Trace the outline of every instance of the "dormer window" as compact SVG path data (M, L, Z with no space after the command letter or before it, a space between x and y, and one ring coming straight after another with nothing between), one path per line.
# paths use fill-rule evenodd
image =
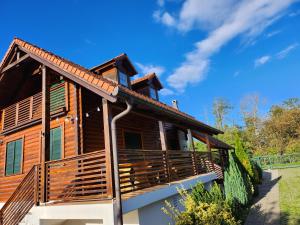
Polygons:
M151 73L151 74L146 75L131 82L131 89L139 93L149 97L155 100L159 100L158 91L162 89L163 88L158 78L155 73Z
M128 75L125 74L119 71L119 83L124 86L127 87L129 86L128 79Z
M153 99L157 100L157 90L152 87L149 87L150 97Z

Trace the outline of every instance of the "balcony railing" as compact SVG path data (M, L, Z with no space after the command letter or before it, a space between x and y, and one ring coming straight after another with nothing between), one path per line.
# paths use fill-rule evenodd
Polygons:
M42 93L40 92L36 94L11 105L4 109L3 110L3 133L14 128L22 126L41 119L42 115ZM50 99L50 109L52 115L58 112L64 111L66 106L65 88L65 84L66 83L62 82L51 86Z
M156 150L119 150L119 166L121 193L124 194L143 189L179 180L213 171L213 166L209 159L209 153L172 150L168 151ZM46 196L45 200L48 202L61 202L101 200L112 197L108 193L109 185L112 186L113 182L111 178L107 176L106 169L107 168L105 154L105 150L103 150L64 159L46 162L45 166L46 170L45 177L46 182L45 189ZM42 195L41 174L39 171L37 196L38 202Z

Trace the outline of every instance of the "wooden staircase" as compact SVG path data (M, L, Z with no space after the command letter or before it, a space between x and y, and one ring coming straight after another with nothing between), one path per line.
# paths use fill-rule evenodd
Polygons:
M11 196L7 201L0 211L0 225L18 225L33 206L37 204L38 200L38 193L39 165L34 165L31 169L27 174Z

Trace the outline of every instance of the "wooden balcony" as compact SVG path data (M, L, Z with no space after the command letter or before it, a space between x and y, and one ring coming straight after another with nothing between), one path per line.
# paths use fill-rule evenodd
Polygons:
M16 128L24 127L24 126L32 124L32 123L41 121L42 115L42 93L38 91L38 93L13 104L3 109L2 133L6 133L12 131ZM52 85L50 95L50 110L52 115L58 113L66 111L65 82L60 82L62 83Z
M112 199L113 195L109 191L114 186L112 178L106 173L107 163L105 156L105 150L102 150L60 160L50 161L45 163L45 179L42 179L42 172L41 165L35 165L25 177L0 211L0 223L5 225L18 224L30 209L34 205L38 205L44 199L47 204L57 204L61 203L82 201L86 202ZM129 193L136 194L140 190L145 191L149 188L168 183L181 180L198 175L213 171L214 166L209 159L209 153L172 150L168 151L156 150L119 150L119 166L121 193L126 199ZM41 182L45 180L44 184Z
M204 153L188 151L172 151L150 150L119 150L119 165L121 193L124 194L147 188L180 180L190 177L213 171L213 166L208 157L208 153ZM111 177L107 177L106 168L105 150L95 152L82 155L61 160L46 162L46 202L58 203L63 202L101 200L112 198L108 192L109 185L113 185ZM41 185L38 185L38 189L37 200L41 195ZM37 181L41 181L40 175Z

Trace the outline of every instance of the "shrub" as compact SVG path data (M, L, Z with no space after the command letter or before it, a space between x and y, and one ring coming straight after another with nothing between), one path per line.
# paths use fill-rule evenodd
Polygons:
M182 212L173 206L168 202L166 202L166 207L163 208L163 210L166 214L172 218L176 225L208 225L212 224L217 225L236 225L240 224L233 216L230 207L226 202L223 194L221 190L217 184L214 184L210 191L205 190L203 184L198 184L192 191L190 195L186 190L179 190L179 194L181 195L182 199L181 203L185 207L185 211Z
M245 206L249 204L251 197L251 183L247 174L243 173L242 175L242 169L239 161L236 156L234 152L230 152L229 155L229 164L228 168L226 168L224 175L224 186L226 198L232 205L240 205Z
M191 193L191 196L196 203L204 202L207 203L212 203L223 204L225 200L225 196L217 183L214 182L214 183L209 191L205 189L204 185L202 183L198 183L193 189Z
M250 176L251 180L251 181L254 185L260 183L260 179L259 178L258 173L255 169L253 164L243 145L242 141L238 135L236 135L235 146L235 152L238 159L242 165L246 173Z

